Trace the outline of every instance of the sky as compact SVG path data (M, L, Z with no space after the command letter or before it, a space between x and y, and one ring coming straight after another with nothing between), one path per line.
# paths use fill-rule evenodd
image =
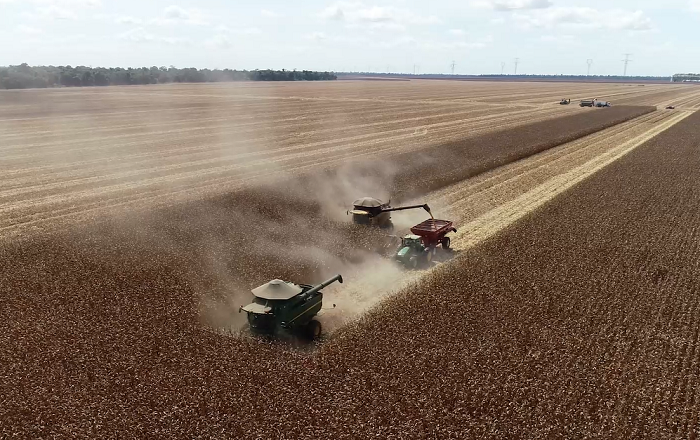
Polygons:
M276 0L239 1L205 0L0 0L0 65L76 65L118 67L162 66L246 69L294 69L420 73L451 73L453 62L455 74L516 73L528 74L587 74L590 59L590 74L623 75L625 54L629 54L628 75L666 75L684 72L700 72L700 45L696 43L700 21L700 0L445 0L430 2L423 0L300 1Z

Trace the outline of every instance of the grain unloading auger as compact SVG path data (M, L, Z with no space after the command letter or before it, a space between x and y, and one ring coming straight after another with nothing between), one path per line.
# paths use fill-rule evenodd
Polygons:
M337 275L315 286L303 284L296 284L276 279L262 285L252 290L254 297L253 302L245 307L241 306L238 312L245 311L251 331L258 333L272 334L282 331L305 334L311 340L317 339L320 335L322 330L320 322L313 318L322 310L323 294L320 290L336 282L343 283L342 275Z
M353 222L357 224L377 226L387 229L393 229L393 225L390 213L393 212L414 209L423 209L429 213L431 213L430 207L426 204L415 205L399 207L394 208L390 206L390 202L384 203L380 200L369 197L364 197L353 202L353 209L346 212L352 215Z

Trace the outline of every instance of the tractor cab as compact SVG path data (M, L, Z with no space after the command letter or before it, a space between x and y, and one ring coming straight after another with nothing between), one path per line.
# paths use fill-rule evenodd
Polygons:
M402 238L402 248L409 248L422 251L424 248L421 237L416 235L409 234Z

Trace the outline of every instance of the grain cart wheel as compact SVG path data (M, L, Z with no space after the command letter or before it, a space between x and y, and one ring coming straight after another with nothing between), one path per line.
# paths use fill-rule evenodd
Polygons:
M426 252L426 263L428 263L429 264L432 260L435 253L435 248L429 248Z
M444 250L448 250L450 247L451 241L450 237L444 237L442 240L442 247Z
M307 337L313 341L317 340L320 336L322 331L322 327L320 322L316 320L311 320L307 325Z

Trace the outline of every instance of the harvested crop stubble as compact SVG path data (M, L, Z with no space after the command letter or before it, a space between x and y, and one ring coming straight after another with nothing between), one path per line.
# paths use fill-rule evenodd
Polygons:
M402 436L418 429L440 439L490 436L524 438L694 438L698 433L700 370L698 306L699 265L700 189L696 176L700 161L700 112L670 129L488 242L461 256L456 263L433 273L429 279L367 314L360 323L321 349L319 378L342 374L342 394L328 381L317 398L328 403L322 411L332 423L315 431L320 436L336 435L343 422L364 425L363 435ZM361 406L361 415L346 415Z
M304 281L334 271L339 260L361 258L377 238L366 231L360 236L353 227L323 220L319 203L276 190L251 190L216 199L172 208L114 224L8 244L0 248L3 265L0 271L0 321L7 326L0 334L0 438L16 434L23 437L154 436L261 438L346 438L385 433L385 438L410 436L418 432L435 432L445 439L472 423L477 434L510 416L499 403L506 395L491 394L509 385L515 395L531 396L534 390L504 382L504 368L518 378L513 356L525 352L521 340L509 334L503 319L517 319L517 312L494 300L504 314L493 316L486 304L480 309L458 303L453 294L465 288L461 280L436 278L433 286L425 284L404 300L391 302L396 308L383 307L341 333L316 355L287 349L262 340L230 338L211 333L201 321L202 310L209 312L207 325L227 319L240 303L228 302L231 291L276 277ZM524 272L507 264L488 266L489 258L471 255L466 266L487 277L494 266ZM512 328L525 335L529 328L517 322ZM491 286L476 280L467 285L487 289ZM202 292L212 292L214 306L206 302ZM532 340L545 340L545 336L532 332ZM518 400L521 418L529 415ZM437 289L447 289L449 294L436 295ZM536 369L529 372L539 381Z
M389 188L393 200L412 198L463 180L473 176L574 140L654 111L655 107L633 107L619 106L616 107L561 117L553 121L543 121L505 130L497 131L428 149L401 154L376 161L368 162L364 167L375 170L373 174L387 177L381 182L383 188ZM393 176L379 171L383 169L401 170ZM332 180L333 170L328 172L328 178Z

